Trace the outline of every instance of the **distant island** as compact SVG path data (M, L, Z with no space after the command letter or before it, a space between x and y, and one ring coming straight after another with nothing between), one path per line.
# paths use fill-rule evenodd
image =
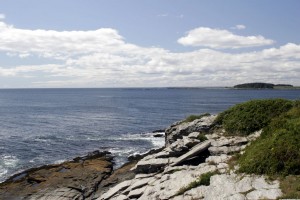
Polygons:
M254 83L247 83L235 85L234 88L241 89L289 89L294 88L292 89L296 88L292 85L288 84L278 84L266 83L256 82Z

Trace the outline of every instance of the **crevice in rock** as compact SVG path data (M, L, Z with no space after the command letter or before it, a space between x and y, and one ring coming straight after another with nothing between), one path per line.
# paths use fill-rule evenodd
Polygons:
M200 164L205 162L206 158L208 158L210 155L211 157L211 155L208 149L205 150L198 155L187 160L186 160L177 166L187 165L198 166Z

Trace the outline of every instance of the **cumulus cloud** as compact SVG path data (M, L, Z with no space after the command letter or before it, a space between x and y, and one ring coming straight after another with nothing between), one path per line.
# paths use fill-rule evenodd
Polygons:
M219 49L227 49L225 48L234 49L248 47L255 47L269 45L273 44L274 42L273 40L267 39L260 35L256 36L244 36L236 35L231 32L227 30L215 29L204 27L199 27L188 32L187 35L178 39L178 43L179 43L185 46L199 46L212 48Z
M143 47L129 43L114 29L101 29L90 31L64 31L19 29L0 22L0 52L13 56L19 56L15 59L26 59L30 55L30 60L40 57L45 57L47 62L43 64L0 66L0 87L7 84L6 79L15 80L20 86L29 87L120 87L189 86L213 86L232 85L246 81L262 81L300 85L300 45L292 43L287 44L277 48L269 48L258 51L253 51L241 53L228 53L213 49L202 49L186 52L173 52L163 48L151 47Z
M60 31L62 32L51 30L36 30L18 29L12 26L8 25L3 22L0 22L0 51L4 51L9 52L18 53L22 55L36 54L43 57L49 57L59 59L64 59L71 56L77 55L88 54L92 52L98 51L105 48L108 51L117 47L124 44L123 39L116 30L108 28L104 28L96 30L90 31Z

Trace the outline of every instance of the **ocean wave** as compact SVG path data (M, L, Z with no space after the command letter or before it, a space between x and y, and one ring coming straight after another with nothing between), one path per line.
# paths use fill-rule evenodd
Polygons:
M0 157L0 161L1 165L5 166L6 167L15 167L17 164L19 160L16 156L12 155L1 155Z
M7 174L8 170L5 169L0 167L0 183L2 179L2 177L3 177Z
M7 174L10 168L11 169L12 169L16 167L19 161L19 160L16 156L12 155L8 155L4 154L5 155L0 155L0 182L4 180L7 176Z

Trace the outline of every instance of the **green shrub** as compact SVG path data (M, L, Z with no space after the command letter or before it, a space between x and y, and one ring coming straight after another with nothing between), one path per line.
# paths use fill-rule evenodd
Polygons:
M201 141L202 142L206 140L208 140L208 139L205 135L204 133L199 133L199 136L198 134L197 139Z
M210 180L211 176L215 175L218 172L208 172L203 174L198 178L198 179L192 182L187 186L186 187L182 187L176 194L176 196L179 195L183 194L187 191L192 189L193 188L203 185L207 186L210 185Z
M293 105L293 101L281 99L269 99L265 100L254 100L239 104L238 104L223 112L219 114L219 115L214 123L222 125L225 129L227 133L235 135L248 135L253 132L261 129L266 126L270 123L271 119L289 110Z
M182 123L187 122L191 122L197 119L199 119L205 116L210 116L210 114L208 113L203 113L205 114L197 115L191 115L187 117L183 122L182 120Z
M278 117L274 118L268 126L264 128L262 134L260 138L253 142L245 149L245 153L239 158L240 170L241 172L261 174L276 175L285 175L292 174L296 175L300 174L300 108L299 103L296 102L293 108L287 112L282 114Z

